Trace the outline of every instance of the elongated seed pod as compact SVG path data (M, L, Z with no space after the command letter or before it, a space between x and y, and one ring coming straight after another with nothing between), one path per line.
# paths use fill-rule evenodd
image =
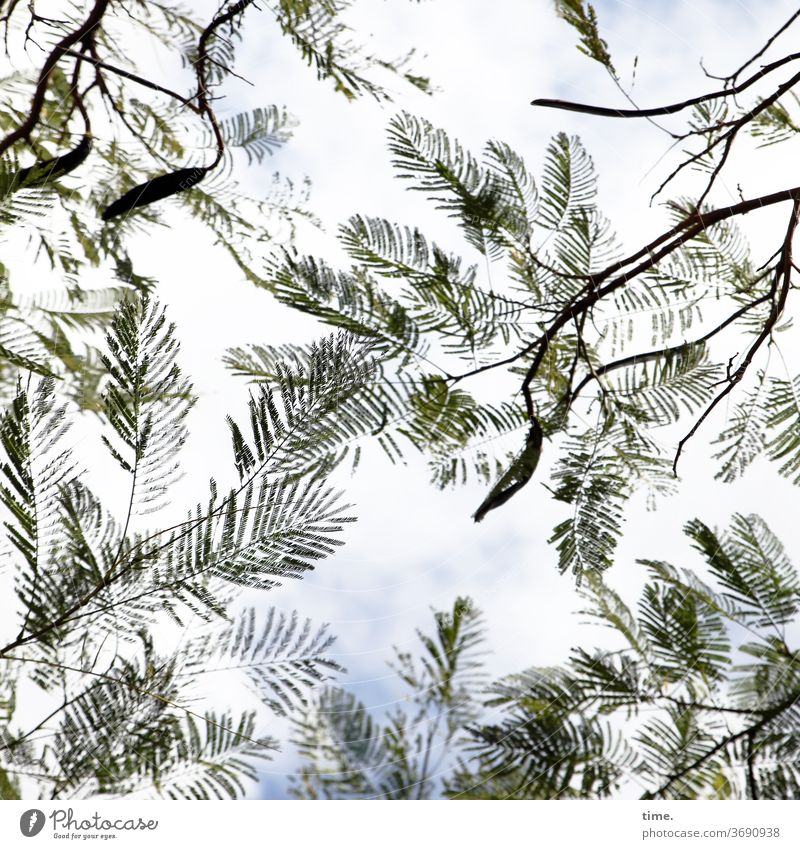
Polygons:
M102 219L106 221L135 209L166 198L192 187L201 181L206 175L208 168L193 167L181 169L167 174L161 175L128 191L121 197L108 206L102 213Z
M504 504L529 482L538 464L541 453L543 438L543 434L538 421L534 420L529 430L524 448L494 486L473 516L475 522L481 522L488 512Z
M92 136L86 133L76 148L65 154L43 161L21 169L16 173L13 183L14 189L23 187L25 188L41 186L51 181L59 178L74 170L83 163L90 153L92 146Z

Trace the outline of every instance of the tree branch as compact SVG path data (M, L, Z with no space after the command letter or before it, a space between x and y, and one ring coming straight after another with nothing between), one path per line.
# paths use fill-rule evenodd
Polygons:
M626 118L646 118L674 114L692 106L718 99L737 95L773 71L800 57L800 52L795 52L764 66L755 74L742 83L672 104L659 107L640 109L620 109L597 106L558 99L542 98L533 100L530 105L581 113L601 117Z
M721 323L698 339L644 353L630 355L600 366L595 369L593 373L586 375L573 392L568 404L569 409L580 393L592 380L600 377L610 371L627 366L657 359L661 357L677 353L708 341L750 310L769 299L771 294L767 293L761 297L745 305L730 315Z
M675 783L703 764L720 751L732 744L748 736L753 737L771 721L790 708L798 701L800 694L794 692L790 697L772 708L765 711L761 719L741 731L724 738L707 751L693 760L690 764L668 777L667 781L651 794L647 795L648 799L663 795Z
M734 374L727 379L727 385L716 397L700 416L689 432L679 443L673 463L673 472L677 477L677 465L684 447L715 408L733 389L743 378L753 358L764 342L768 338L781 315L785 306L789 291L792 268L792 242L800 215L800 199L795 198L789 224L783 246L781 262L776 270L776 278L769 296L774 300L773 307L761 331ZM781 278L783 282L778 289Z
M191 102L191 98L187 98L174 91L128 71L100 60L87 54L68 49L63 54L76 58L80 61L87 61L96 67L100 68L137 83L150 89L160 92L180 101L184 105L195 111L199 111L197 106Z
M751 800L758 800L758 791L754 766L754 758L753 741L754 735L752 732L747 734L746 751L747 777L748 793Z
M564 326L598 302L655 265L663 258L708 228L729 219L779 203L800 198L800 185L740 202L703 213L696 210L652 241L624 259L615 262L596 274L588 275L589 283L578 293L579 297L564 306L541 335L510 356L475 368L449 379L453 384L472 376L514 363L534 352L534 358L527 371L521 387L525 399L527 414L532 421L536 418L529 386L542 363L550 342ZM602 285L603 281L639 260L638 264Z
M50 54L41 69L27 117L17 128L5 136L0 142L0 156L18 141L28 138L38 121L43 107L50 75L59 61L71 47L90 35L99 24L111 0L95 0L94 7L82 25L59 41Z

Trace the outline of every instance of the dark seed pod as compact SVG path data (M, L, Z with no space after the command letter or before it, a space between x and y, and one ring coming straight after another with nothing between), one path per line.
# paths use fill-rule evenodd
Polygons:
M106 221L137 208L163 199L190 188L200 182L205 176L209 169L196 167L182 169L159 176L130 190L107 207L102 214L102 219Z
M529 430L524 448L514 460L509 468L496 483L473 516L475 522L481 522L487 513L503 505L529 482L538 464L541 453L543 438L543 433L538 421L534 419Z
M14 188L41 186L52 180L57 179L72 171L82 164L88 156L92 147L92 136L86 133L76 148L63 155L37 163L19 170L16 174L14 180Z

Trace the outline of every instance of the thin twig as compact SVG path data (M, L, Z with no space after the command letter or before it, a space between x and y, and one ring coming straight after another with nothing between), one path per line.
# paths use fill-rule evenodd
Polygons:
M763 55L779 36L791 26L800 15L800 9L798 9L767 41L757 53L755 54L731 75L725 79L729 81L733 81L750 65Z
M131 72L110 64L95 57L69 49L63 53L82 61L87 61L97 67L137 83L148 88L170 96L194 111L199 111L197 106L191 102L191 98L187 98L174 91Z
M574 391L569 401L568 407L572 405L580 393L592 380L609 372L626 366L654 360L686 350L706 342L712 338L756 306L771 298L768 293L738 309L717 326L699 338L673 346L669 346L648 352L630 355L600 366L596 368L594 373L586 375Z
M724 399L743 378L755 355L762 345L770 335L775 325L783 312L789 292L792 267L792 241L800 215L800 199L795 199L784 243L782 260L776 272L776 277L771 294L773 298L778 294L770 314L756 339L749 349L742 362L734 373L728 378L726 386L707 407L687 434L678 444L673 464L673 472L677 477L677 465L684 447L719 403Z

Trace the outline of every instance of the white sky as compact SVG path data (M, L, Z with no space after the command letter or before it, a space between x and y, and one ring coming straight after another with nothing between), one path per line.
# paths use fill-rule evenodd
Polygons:
M441 90L430 98L397 84L395 104L348 103L306 69L266 16L249 12L237 71L255 84L233 83L227 89L231 110L275 103L287 105L301 123L289 145L247 178L267 185L271 171L312 178L312 207L330 230L357 211L422 226L436 239L449 237L420 194L407 192L391 176L383 128L400 108L427 117L477 152L490 137L506 141L523 154L536 175L549 137L561 130L580 134L600 173L600 203L626 246L634 247L658 232L664 213L647 209L647 198L667 172L666 162L644 177L667 148L669 140L646 122L621 122L535 109L527 104L535 97L559 97L609 105L625 103L601 67L576 51L574 31L556 18L549 0L429 0L418 5L404 0L363 0L353 21L395 55L414 45L421 56L417 64ZM449 607L456 595L470 594L486 614L493 675L563 660L571 645L598 645L604 635L579 623L573 579L556 571L556 551L545 542L563 512L536 482L477 526L470 519L485 490L474 486L441 493L429 486L423 462L393 468L373 451L354 479L344 482L360 522L346 530L347 545L303 580L275 591L262 600L333 625L338 660L350 670L339 682L352 687L370 704L387 706L401 694L386 664L392 645L414 648L414 628L430 625L429 607ZM231 465L225 413L243 418L244 385L226 374L219 361L229 345L306 341L320 334L311 321L276 304L266 292L256 290L193 231L179 229L154 236L136 249L162 282L160 293L179 329L186 364L201 396L190 423L192 434L185 458L187 477L175 490L175 503L192 503L211 475ZM623 82L629 82L634 55L640 55L634 92L641 105L659 105L715 88L698 66L700 56L714 73L731 72L794 10L790 0L683 0L595 0L601 28ZM796 503L796 491L769 467L758 466L737 485L717 484L701 437L683 459L680 495L661 503L656 513L633 507L610 582L634 602L641 577L636 556L695 563L679 529L695 515L710 524L725 524L733 511L760 512L800 562L800 546L788 506ZM747 196L784 186L786 170L765 152L732 170ZM264 796L282 796L293 758L289 752L264 769ZM753 243L769 245L775 214L762 212L753 222ZM307 232L298 246L308 253L327 251L329 241ZM703 431L707 438L716 432L713 423Z

